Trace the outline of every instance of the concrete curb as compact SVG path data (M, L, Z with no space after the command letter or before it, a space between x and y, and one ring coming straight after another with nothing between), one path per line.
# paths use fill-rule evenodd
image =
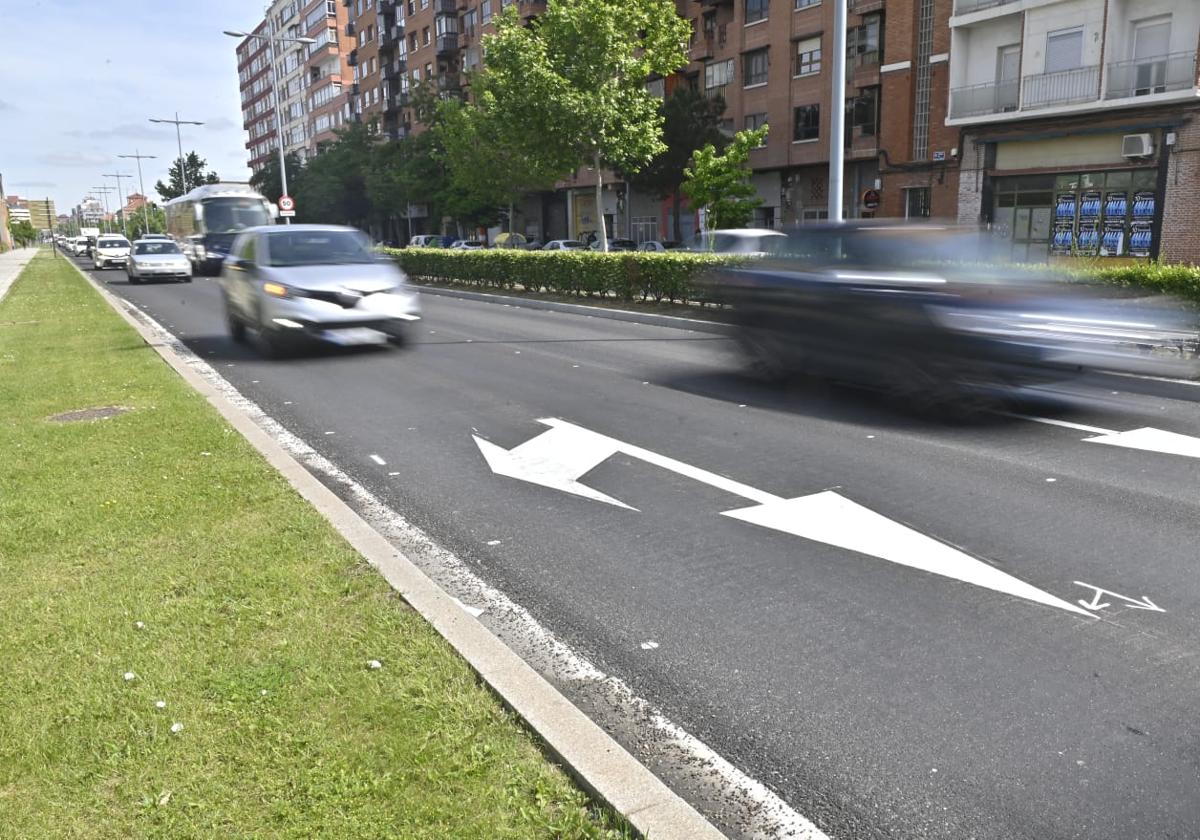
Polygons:
M725 836L652 773L448 595L349 506L308 471L271 436L199 374L172 347L164 343L117 298L72 261L68 261L100 295L190 386L203 396L302 495L467 662L511 710L521 717L587 792L624 816L640 835L656 840L720 840Z
M418 284L414 284L420 293L543 310L555 311L621 321L729 336L735 335L735 329L732 325L711 321L609 308L602 306L593 306L541 300L534 298L475 292Z

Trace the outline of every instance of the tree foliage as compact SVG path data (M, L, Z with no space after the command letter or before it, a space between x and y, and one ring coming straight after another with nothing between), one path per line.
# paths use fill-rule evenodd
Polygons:
M164 201L183 195L200 185L219 183L219 177L214 171L206 171L208 166L207 161L199 156L195 151L190 151L183 157L186 164L186 174L181 166L181 160L176 158L168 170L168 180L165 184L161 179L156 183L155 189Z
M283 193L281 173L278 156L274 154L264 165L261 169L251 175L250 183L256 190L273 203L277 203L279 198ZM290 190L301 173L302 164L297 153L293 151L286 154L285 159Z
M684 173L695 151L711 144L719 152L730 142L719 129L725 108L723 99L707 97L699 91L685 86L679 86L659 105L663 120L663 141L665 148L645 165L640 171L628 173L633 186L661 199L669 197L679 189L684 180Z
M38 236L38 232L33 226L30 221L23 219L19 221L10 221L9 226L9 230L14 244L20 247L24 247L36 243Z
M750 152L765 141L770 126L765 124L757 129L738 132L727 149L720 153L710 144L697 151L690 166L685 171L685 180L682 189L694 206L706 208L709 229L744 227L751 219L754 208L761 204L750 181L751 171L747 166Z

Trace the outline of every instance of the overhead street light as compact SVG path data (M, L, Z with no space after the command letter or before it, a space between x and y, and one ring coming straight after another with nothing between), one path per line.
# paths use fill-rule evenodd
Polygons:
M137 160L139 187L142 196L143 236L149 233L148 227L147 208L148 202L144 187L141 163L141 159L157 159L156 155L141 155L140 150L136 149L133 155L125 154L117 155L118 158L133 159Z
M132 176L124 173L102 173L102 177L111 177L117 179L117 193L121 208L123 232L127 240L128 238L128 229L126 215L124 211L125 205L125 200L123 196L121 185L121 179L126 178L132 178Z
M201 121L180 120L177 111L174 119L156 118L149 118L149 122L164 124L174 124L176 128L178 149L180 166L181 186L183 187L183 193L187 193L186 167L185 160L183 156L181 139L180 126L184 124L200 126L205 124ZM199 173L197 173L197 181L199 178Z
M109 215L107 199L107 194L113 192L113 188L106 186L102 186L98 187L92 187L90 191L96 192L101 194L106 217ZM111 222L107 218L104 221L108 222L108 226L109 230L107 232L111 233Z
M277 72L275 60L275 44L285 44L310 45L317 43L316 39L308 37L284 37L273 34L268 36L224 29L223 34L231 37L253 39L259 41L266 41L268 45L272 84L273 108L275 116L282 195L288 195L288 190L285 155ZM285 224L291 224L291 218L285 215Z

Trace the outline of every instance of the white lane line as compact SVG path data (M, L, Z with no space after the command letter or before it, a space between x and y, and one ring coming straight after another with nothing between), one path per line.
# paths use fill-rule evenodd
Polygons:
M1116 435L1118 431L1060 420L1016 413L1003 412L1004 415L1037 423L1071 429L1099 435Z
M377 454L370 454L370 459L378 465L382 466L386 466L386 461Z
M479 577L464 561L449 551L286 428L228 382L222 375L154 320L143 316L150 327L182 358L311 471L320 473L342 489L352 506L380 532L414 559L443 589L469 596L484 606L506 643L516 644L536 668L562 682L589 689L603 682L609 704L625 720L641 722L653 729L657 738L648 738L640 747L680 771L705 799L715 803L732 821L746 826L747 836L758 838L788 838L792 840L829 840L828 836L759 781L741 771L634 692L622 678L602 672L593 662L568 645L508 596Z
M1097 436L1083 439L1086 442L1192 458L1200 458L1200 438L1150 427L1145 427L1123 432L1048 418L1017 414L1007 414L1010 416L1035 422L1086 432Z

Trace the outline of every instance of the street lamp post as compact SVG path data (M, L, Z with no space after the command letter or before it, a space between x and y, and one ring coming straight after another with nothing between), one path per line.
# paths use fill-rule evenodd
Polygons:
M144 185L141 163L141 159L157 159L156 155L141 155L140 150L136 149L133 155L124 154L116 156L119 158L136 159L137 163L139 183L142 199L143 233L145 235L149 233L148 227L147 208L147 198Z
M105 220L108 224L109 229L107 232L111 233L111 222L107 218L109 214L107 199L107 194L113 191L112 187L104 186L93 187L91 191L101 193L105 214Z
M271 67L272 91L273 96L281 183L281 195L288 195L285 153L277 72L275 60L275 45L289 43L301 45L310 45L316 43L316 39L307 37L282 37L274 35L265 36L245 32L225 30L223 34L237 38L246 38L267 42ZM285 224L291 224L291 218L285 215Z
M126 215L124 211L125 207L125 200L123 196L121 185L121 179L126 178L131 178L132 176L122 173L102 173L102 177L111 177L117 179L117 193L121 208L122 223L124 236L128 239L128 229Z
M180 120L177 111L174 119L156 118L148 118L151 123L174 124L176 128L181 181L181 185L183 189L182 194L187 194L186 165L182 150L180 126L184 124L199 126L205 124L201 121ZM200 173L196 173L198 181Z
M828 221L834 224L841 224L843 215L844 124L845 120L845 79L847 58L846 51L847 34L846 25L848 0L834 0L832 84L832 105L831 112L828 191Z

